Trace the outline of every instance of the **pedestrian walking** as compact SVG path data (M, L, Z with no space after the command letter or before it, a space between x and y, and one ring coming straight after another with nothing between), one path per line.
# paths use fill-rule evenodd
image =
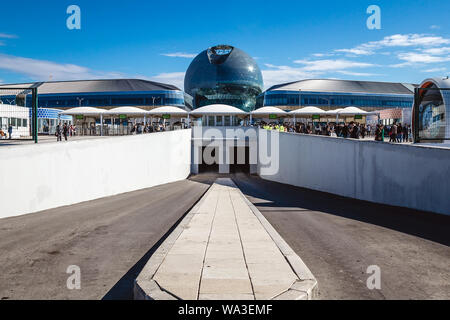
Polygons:
M395 144L397 137L397 125L394 123L391 128L390 141L388 142L394 142Z
M397 127L397 142L400 143L402 142L403 136L403 128L400 122Z
M10 124L8 128L9 140L13 139L12 138L12 136L13 128L11 124Z
M65 140L66 142L67 140L67 138L69 133L69 129L67 125L67 123L64 123L63 129L63 133Z
M56 128L55 134L57 138L57 142L62 141L62 129L60 124L58 124Z

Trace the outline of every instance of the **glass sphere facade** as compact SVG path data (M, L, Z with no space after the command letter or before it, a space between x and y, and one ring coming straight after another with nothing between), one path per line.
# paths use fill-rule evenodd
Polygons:
M219 45L208 49L200 53L191 63L186 73L184 82L185 92L193 97L194 108L197 108L213 104L225 104L237 107L245 111L252 111L255 107L257 96L263 92L263 78L260 70L254 59L240 49L231 46L223 45Z

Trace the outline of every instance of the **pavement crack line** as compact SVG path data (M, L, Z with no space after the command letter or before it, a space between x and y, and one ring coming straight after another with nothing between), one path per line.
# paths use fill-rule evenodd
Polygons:
M236 212L234 205L233 199L231 197L231 191L227 192L229 193L230 199L233 209L234 216L237 227L238 232L242 250L243 255L248 275L250 282L251 287L254 299L256 300L255 293L251 276L249 270L247 261L246 257L245 252L242 241L241 233L237 219Z
M212 219L210 231L208 237L208 239L204 254L203 261L202 269L201 270L199 284L197 294L197 300L199 300L203 273L205 266L206 257L210 240L212 232L214 226L214 222L216 215L218 205L220 198L220 196L222 191L219 191L217 197L216 206L215 204L214 214Z

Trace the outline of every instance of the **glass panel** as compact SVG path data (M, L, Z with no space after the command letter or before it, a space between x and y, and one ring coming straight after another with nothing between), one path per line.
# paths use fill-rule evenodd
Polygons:
M445 139L446 115L446 109L441 92L434 84L427 89L422 90L419 105L419 137L425 139L436 139L438 140Z
M216 126L223 126L223 117L221 116L216 116Z
M254 60L244 52L236 48L229 46L218 46L202 52L192 62L187 71L185 79L185 89L186 93L193 97L194 104L196 108L213 104L225 104L234 106L249 112L255 107L257 97L263 92L263 84L262 73Z

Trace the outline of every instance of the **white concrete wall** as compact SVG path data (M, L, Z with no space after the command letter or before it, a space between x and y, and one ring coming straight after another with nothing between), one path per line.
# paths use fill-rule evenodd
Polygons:
M359 141L336 138L280 133L280 167L277 174L270 176L263 176L264 179L363 200L390 205L399 206L445 214L450 214L450 149L405 145L395 145L370 141Z
M123 137L116 137L55 143L47 143L0 148L0 218L24 214L72 204L141 189L185 179L190 174L191 130L175 131Z

